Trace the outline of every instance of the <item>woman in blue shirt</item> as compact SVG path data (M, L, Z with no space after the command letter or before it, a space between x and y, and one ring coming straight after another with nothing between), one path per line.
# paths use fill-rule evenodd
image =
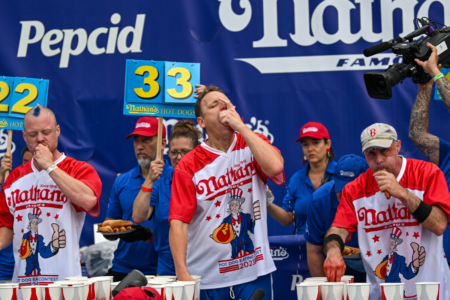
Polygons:
M162 174L162 169L164 165L163 161L154 160L150 167L150 172L154 172L152 176L148 176L147 180L150 181L146 186L151 192L141 192L136 199L133 206L133 219L136 223L140 223L153 217L154 230L153 233L153 241L155 248L159 255L157 271L158 275L175 275L175 268L169 244L169 231L170 227L168 222L172 181L172 176L170 176L157 180L158 175ZM173 131L169 139L169 148L168 155L171 160L172 167L175 169L180 160L190 151L199 145L199 140L201 133L190 120L183 120L176 123L173 128Z
M300 131L300 136L296 141L301 143L304 156L303 163L307 163L305 168L298 171L291 177L287 189L287 193L283 201L283 206L280 207L273 203L268 206L268 213L283 226L288 226L295 222L295 234L304 234L309 203L311 202L313 192L323 184L334 179L334 173L337 163L333 161L334 157L334 153L331 147L331 142L328 131L323 124L315 122L309 122L302 127Z

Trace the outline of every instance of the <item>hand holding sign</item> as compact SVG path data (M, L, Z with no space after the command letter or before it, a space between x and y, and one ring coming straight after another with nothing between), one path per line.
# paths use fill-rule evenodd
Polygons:
M0 173L1 177L2 175L3 177L6 172L6 171L10 171L12 168L12 154L5 153L4 156L1 161Z
M55 223L54 223L52 224L51 225L53 230L52 239L52 247L55 249L64 248L66 245L66 240L65 231L64 229L60 231L59 230L59 225Z
M164 161L161 159L155 159L155 160L151 162L149 172L147 178L153 182L154 182L162 175L164 166Z

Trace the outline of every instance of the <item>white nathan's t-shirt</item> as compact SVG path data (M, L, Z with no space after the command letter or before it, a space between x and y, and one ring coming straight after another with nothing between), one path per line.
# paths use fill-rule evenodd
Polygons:
M361 255L367 275L367 279L371 284L370 299L381 299L380 283L386 283L400 282L404 283L404 299L417 299L415 282L440 282L440 289L439 294L441 299L450 299L449 282L450 274L443 248L443 236L437 236L425 228L415 220L411 213L399 199L392 197L388 200L380 190L372 171L369 169L352 182L344 187L341 200L332 226L347 229L350 235L357 229ZM402 167L397 179L400 185L429 205L435 205L441 207L448 215L450 212L450 196L444 175L437 166L431 163L413 159L406 159L402 157ZM425 261L422 266L418 265L417 254L425 250Z
M266 189L267 177L262 171L259 165L254 159L250 149L241 135L236 132L234 140L227 153L214 149L203 143L186 155L175 168L172 187L169 220L176 219L189 224L188 231L187 266L189 274L202 276L201 289L213 289L231 286L252 281L259 277L270 273L276 270L270 253L267 228ZM260 203L261 219L255 220L253 210L253 205L258 199ZM271 179L278 184L283 184L285 180L283 172ZM232 212L230 202L232 195L235 203L240 203L240 210ZM259 136L270 144L264 135Z
M0 193L0 226L14 229L13 249L15 261L13 280L21 285L45 285L55 281L63 280L69 276L81 276L79 248L79 241L86 214L83 209L71 202L61 191L45 170L38 171L32 161L13 170L7 179ZM59 168L74 178L84 183L93 190L98 200L101 193L101 182L99 176L92 166L62 155L55 163ZM52 238L56 231L60 232L64 229L66 238L66 247L57 249L53 247ZM89 212L90 216L99 216L99 203Z

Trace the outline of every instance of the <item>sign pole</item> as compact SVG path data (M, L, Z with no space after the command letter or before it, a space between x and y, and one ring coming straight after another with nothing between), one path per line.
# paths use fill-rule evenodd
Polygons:
M163 117L159 116L161 117L158 117L158 127L157 144L157 159L161 159L163 158L161 153L162 143L162 138L163 121ZM159 175L158 178L159 180Z
M9 129L8 130L8 136L7 145L7 149L6 153L9 154L11 154L12 138L13 134L13 130ZM5 180L7 179L9 175L9 171L6 171L5 174Z

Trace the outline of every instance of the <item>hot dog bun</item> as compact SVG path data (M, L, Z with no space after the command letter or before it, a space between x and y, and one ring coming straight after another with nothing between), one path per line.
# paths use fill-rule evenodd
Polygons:
M346 256L358 253L360 253L360 249L348 246L345 246L344 251L343 250L342 256Z
M116 233L132 229L131 225L134 225L134 223L130 221L116 220L107 220L102 223L98 223L98 230L99 232L108 233Z
M113 229L109 226L101 226L103 227L99 227L98 230L99 232L110 233L114 233Z

